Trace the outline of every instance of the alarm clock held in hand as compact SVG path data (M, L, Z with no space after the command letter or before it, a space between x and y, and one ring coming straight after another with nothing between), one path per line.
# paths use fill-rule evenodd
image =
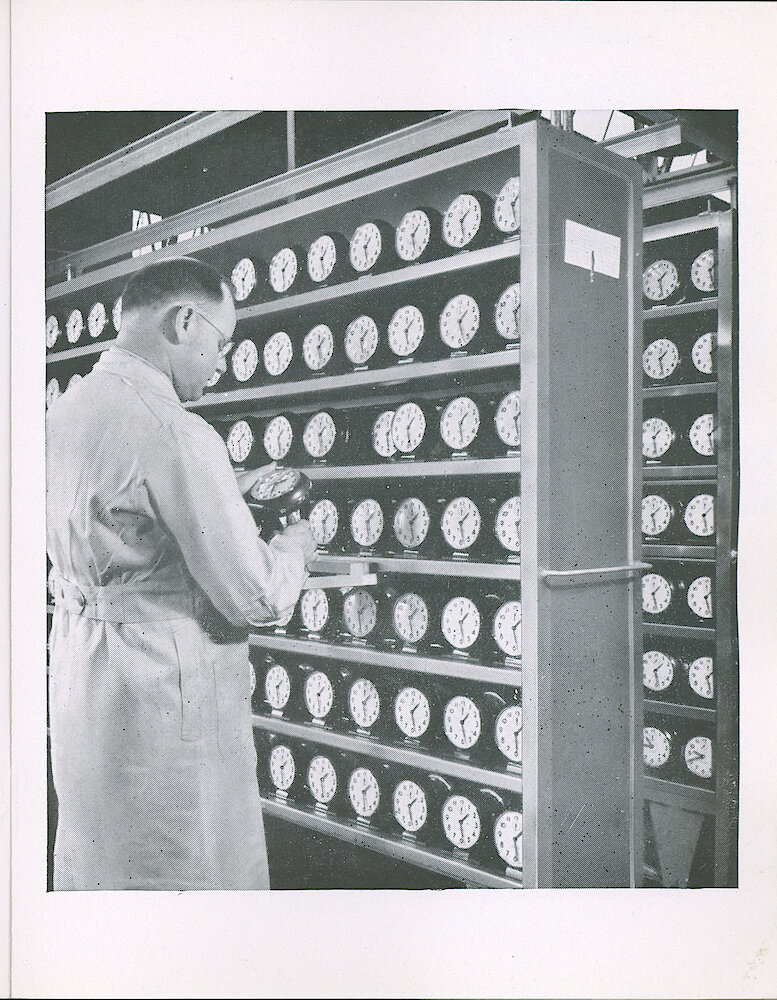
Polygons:
M312 489L312 484L309 478L296 469L286 468L271 468L256 481L250 493L253 502L249 503L262 538L268 541L287 526L300 520L302 516L301 510L308 503Z

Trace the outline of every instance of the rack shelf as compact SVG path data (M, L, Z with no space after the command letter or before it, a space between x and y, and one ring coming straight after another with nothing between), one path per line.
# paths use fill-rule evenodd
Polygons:
M343 751L349 751L361 755L365 754L393 764L401 764L427 771L439 772L460 780L483 784L519 794L523 791L521 775L502 772L436 756L405 747L381 743L365 737L339 733L326 729L267 716L252 715L253 727L291 738L324 745Z
M371 389L377 386L403 385L411 381L442 379L450 381L451 376L475 374L481 372L518 369L520 365L520 350L512 349L484 354L397 365L388 368L367 370L290 382L258 386L207 394L201 399L186 406L197 411L216 407L310 396L317 398L326 393L349 395L355 389Z
M397 859L406 863L462 881L474 887L491 888L519 888L523 883L516 878L496 875L474 867L456 858L439 855L412 843L377 833L346 822L263 797L262 808L265 814Z
M520 456L489 459L453 459L436 462L413 461L355 466L324 466L305 467L301 470L312 480L352 480L410 478L414 479L422 477L445 478L455 476L506 475L520 475Z
M643 319L647 321L670 318L710 311L718 311L718 298L709 298L694 302L677 304L672 306L655 306L645 310Z
M715 709L698 706L685 705L645 698L643 707L648 711L677 716L699 721L714 723L716 715Z
M650 634L662 636L670 636L681 638L714 639L715 635L715 627L707 627L689 626L658 623L654 623L645 621L644 626L645 635Z
M715 561L715 550L713 546L702 546L643 544L643 554L647 558L706 561Z
M696 395L714 393L717 388L717 382L700 382L685 385L663 386L652 386L643 388L643 395L645 399L662 398L674 398L692 396Z
M715 806L715 792L711 789L697 787L646 775L644 779L646 790L650 799L659 798L668 798L674 800L681 798L708 812L714 812Z
M351 663L360 663L390 669L406 670L432 676L446 676L471 681L520 687L522 676L520 667L493 667L466 660L440 659L421 655L385 651L366 647L354 647L269 634L265 635L252 635L249 639L250 644L255 647L305 657L317 657Z
M645 227L643 231L643 242L651 242L708 230L717 229L724 213L712 212L697 215L690 218L684 218L661 223Z
M430 576L498 580L521 581L521 564L502 564L478 562L455 562L451 560L432 560L377 556L322 556L315 565L326 572L336 572L357 563L365 565L365 572L378 571Z
M717 465L691 465L689 466L652 466L644 468L643 473L644 480L665 480L669 481L684 480L715 480L717 476Z
M114 343L116 338L107 341L103 341L52 353L46 355L46 365L48 366L54 363L66 361L76 358L90 355L101 352L107 349Z

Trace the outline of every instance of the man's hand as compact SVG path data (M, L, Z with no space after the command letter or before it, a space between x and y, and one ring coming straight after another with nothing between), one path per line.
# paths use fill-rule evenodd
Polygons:
M277 467L275 461L269 464L256 469L246 470L235 473L239 488L243 496L247 496L254 485L260 478Z
M286 527L281 533L283 537L289 538L295 542L303 552L305 559L306 568L316 558L316 543L307 520L301 520Z

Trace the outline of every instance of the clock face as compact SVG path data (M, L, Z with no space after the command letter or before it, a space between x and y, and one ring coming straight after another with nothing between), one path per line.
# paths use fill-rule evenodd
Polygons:
M665 259L659 259L650 264L643 274L643 292L646 298L652 302L660 303L665 301L672 296L679 287L679 271L673 262Z
M668 338L660 338L649 344L643 352L642 360L643 370L648 377L655 380L662 380L668 378L675 370L679 362L679 353L676 344Z
M328 676L319 670L308 676L305 683L304 692L305 704L311 716L317 719L324 719L332 709L334 701L334 692L332 684Z
M234 463L241 464L247 459L254 445L254 433L249 423L245 420L238 420L231 427L228 433L226 443L230 457Z
M263 443L266 451L271 460L279 461L285 457L291 449L293 438L293 431L290 421L283 415L278 415L271 420L266 427L263 438Z
M481 821L477 807L466 797L462 795L453 795L446 800L442 810L443 829L448 840L456 847L462 850L469 850L479 841L481 830Z
M68 382L67 389L69 389L83 380L83 376L78 373L74 373L70 378Z
M363 548L371 548L377 543L382 534L384 526L384 518L381 506L375 499L369 498L362 501L353 509L350 520L352 537L357 544Z
M664 653L658 650L649 650L643 653L643 684L649 690L655 692L665 691L672 683L674 676L674 661Z
M689 432L689 440L695 452L701 456L706 457L713 457L715 452L714 433L715 428L714 423L714 418L712 413L706 413L698 417L693 423Z
M520 307L521 299L519 283L514 283L507 287L500 296L494 308L494 319L497 331L502 338L509 341L516 341L520 339Z
M462 650L469 648L475 643L480 633L481 619L479 610L472 600L466 597L460 596L454 598L446 604L442 614L441 624L444 637L455 648Z
M426 539L430 524L430 515L426 504L418 498L411 497L402 501L396 509L393 521L393 528L395 537L405 549L413 550L418 548Z
M290 289L297 276L299 265L296 254L289 246L278 251L273 257L269 266L269 281L272 288L277 294L283 294Z
M265 677L265 695L272 709L280 711L285 707L290 698L291 686L290 678L287 670L281 664L272 664Z
M500 439L507 447L516 449L520 447L520 392L516 389L503 397L496 409L494 420L496 430Z
M684 748L684 757L687 768L691 773L700 778L709 779L712 775L712 741L706 736L695 736L688 741Z
M84 322L82 314L79 309L73 309L69 315L66 324L66 333L67 341L72 344L77 343L80 338L84 328Z
M281 791L287 791L293 783L296 776L296 767L292 752L288 746L280 744L273 747L270 757L270 776L275 787Z
M394 707L395 720L398 727L405 736L412 739L417 739L426 733L431 719L431 708L427 697L422 691L414 687L406 687L400 691L395 700Z
M717 289L717 252L713 249L707 249L697 256L691 266L691 280L695 288L704 293L713 294Z
M354 721L359 728L368 729L377 721L380 713L380 699L378 691L373 682L366 678L360 678L352 684L349 693L349 711Z
M480 324L480 312L478 304L472 296L462 293L451 298L444 307L439 318L439 330L442 341L453 350L461 349L471 342L478 331Z
M518 233L520 226L520 178L516 176L508 179L502 187L495 200L493 213L494 223L497 229L506 234Z
M264 366L269 375L273 377L278 377L288 369L293 357L293 348L291 339L287 332L280 331L273 334L264 345L263 354Z
M308 368L313 371L319 371L326 367L332 357L334 349L334 339L330 327L325 324L318 324L307 333L303 341L303 358Z
M237 382L244 383L250 380L257 370L259 359L258 350L253 340L244 339L233 350L230 361L233 375Z
M46 325L46 348L50 349L54 347L60 335L59 323L57 317L53 315L47 316Z
M651 726L645 726L643 730L643 760L646 765L655 768L663 766L669 759L671 751L671 737L667 732Z
M98 338L104 330L108 322L107 313L105 306L102 302L95 302L92 306L89 312L87 320L87 326L90 337L94 339Z
M442 226L442 236L447 245L455 249L462 249L471 243L479 231L482 219L482 212L480 203L474 195L465 193L459 195L453 200L444 214Z
M396 820L403 829L410 833L416 832L423 827L426 822L428 810L425 792L421 787L411 780L403 780L396 786L393 796L393 813Z
M300 600L300 615L303 626L311 632L319 632L326 626L330 616L330 605L326 590L315 588L304 591Z
M410 592L403 595L393 604L393 623L396 634L407 644L415 644L422 640L428 629L429 623L429 612L425 601L419 594Z
M712 581L710 576L702 576L697 578L689 585L687 593L687 603L692 612L701 618L709 620L713 617L712 594Z
M713 374L714 368L714 357L716 334L711 332L703 334L697 338L692 348L691 355L692 361L696 369L701 373L707 375Z
M389 346L393 353L399 357L407 357L413 354L419 347L424 337L425 327L423 315L415 305L406 305L397 310L394 314L388 326L388 340Z
M112 320L114 328L118 333L121 329L122 313L122 298L120 295L115 301L112 308Z
M481 517L479 509L469 497L463 496L451 500L444 510L441 521L441 526L444 538L451 547L458 551L463 551L471 547L478 539L481 527Z
M48 409L56 399L58 399L61 394L59 382L56 378L51 378L47 384L46 391L46 409Z
M327 234L318 238L309 248L307 258L308 273L312 281L319 283L325 281L332 273L337 263L337 249L334 239Z
M643 534L653 537L660 536L668 527L672 518L672 509L664 497L657 494L651 494L643 497L641 508L641 525Z
M675 438L674 432L669 424L663 418L651 417L643 421L642 430L642 456L649 459L658 459L665 455L673 443Z
M509 705L500 712L495 723L494 735L496 744L502 754L510 761L514 763L520 763L522 759L522 709L520 705Z
M374 815L378 808L380 800L380 791L379 784L373 773L367 768L362 767L353 771L350 777L348 788L350 802L358 816L367 819Z
M374 222L367 222L357 228L350 241L349 253L351 265L357 272L366 273L375 265L382 251L382 235L379 227Z
M521 503L520 497L514 495L502 504L495 519L495 530L496 536L503 548L512 553L520 553Z
M372 318L366 315L361 315L355 319L348 325L344 340L344 349L348 358L353 365L358 366L366 364L375 353L378 345L379 336L377 325Z
M391 431L395 410L385 410L376 417L373 423L371 437L373 450L381 457L387 459L396 454L397 450Z
M455 451L466 450L476 439L480 425L480 411L476 402L469 397L463 396L450 401L443 410L440 419L440 430L441 436L446 445Z
M504 654L508 656L517 657L521 656L521 633L522 609L520 601L508 601L501 606L496 613L493 624L493 636L495 641Z
M235 301L242 302L246 300L256 286L257 280L255 265L251 259L246 257L242 259L234 266L231 276L231 280L234 292Z
M377 605L370 592L362 588L356 588L348 593L343 602L343 620L348 631L357 638L364 638L372 632L377 622Z
M395 232L395 248L400 259L406 262L413 262L420 258L429 244L431 236L431 224L427 213L420 209L416 209L405 214Z
M651 614L659 614L664 612L671 604L673 589L670 583L661 575L657 573L648 573L642 577L642 604L643 612Z
M445 734L450 743L458 749L465 750L471 749L479 740L482 726L481 715L476 703L470 698L466 696L456 696L447 703L444 712L444 728Z
M326 457L332 449L335 443L337 432L337 428L332 415L324 410L311 416L306 425L303 434L303 444L308 454L315 459L320 459Z
M684 521L689 531L697 537L708 537L714 534L715 529L714 512L714 497L709 494L698 494L691 499L685 508Z
M710 700L714 697L714 665L713 658L709 656L702 656L697 658L689 665L688 672L689 685L696 694L705 699Z
M323 546L330 544L336 535L339 524L339 516L337 508L330 499L325 498L316 502L309 513L309 522L311 531L318 546Z
M394 444L398 451L407 454L414 452L422 443L426 428L426 418L423 410L417 403L409 402L401 405L395 412L392 422L391 432Z
M494 842L498 854L507 865L513 868L522 868L522 814L515 811L505 811L495 820L494 835Z
M328 804L333 799L337 789L337 775L333 763L326 756L316 756L311 761L308 768L308 786L314 798L321 804Z

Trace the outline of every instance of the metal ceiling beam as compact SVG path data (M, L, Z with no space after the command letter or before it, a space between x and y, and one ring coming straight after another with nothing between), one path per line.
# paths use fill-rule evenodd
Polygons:
M664 179L651 185L646 185L643 189L643 208L648 209L700 197L712 196L732 186L737 180L737 171L735 167L726 166L713 168L702 171L697 169L687 173L667 174Z
M262 112L255 111L224 111L220 112L195 112L88 165L47 186L45 196L45 207L47 211L61 206L87 193L205 139Z

